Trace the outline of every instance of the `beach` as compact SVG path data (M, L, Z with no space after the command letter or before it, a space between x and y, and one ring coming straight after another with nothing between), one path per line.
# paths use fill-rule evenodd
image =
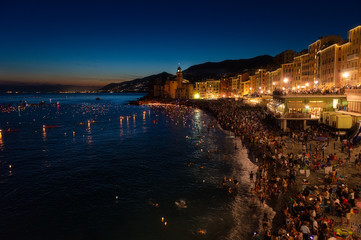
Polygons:
M279 130L271 116L261 107L253 107L231 100L211 101L187 101L175 103L201 108L216 118L222 128L231 131L235 134L238 148L240 144L247 146L249 157L258 167L253 193L257 196L255 202L260 204L259 208L265 208L262 202L266 202L275 212L275 216L267 216L266 227L254 236L254 238L273 239L329 239L336 237L340 239L359 239L360 225L360 219L357 207L360 177L359 169L360 147L355 148L350 142L334 138L327 129L320 125L306 131L300 130L285 133Z

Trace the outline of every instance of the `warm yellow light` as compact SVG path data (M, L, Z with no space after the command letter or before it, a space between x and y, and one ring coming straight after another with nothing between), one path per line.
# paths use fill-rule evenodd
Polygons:
M345 72L345 74L344 72L342 76L345 78L349 77L349 73L347 72Z
M307 109L309 109L309 106L307 105L304 107Z
M282 89L285 90L284 86Z
M317 85L318 84L318 80L314 81L315 84Z
M304 84L308 87L309 85L309 83Z
M272 84L275 85L277 83L273 82Z
M261 90L261 87L258 88Z
M198 93L194 95L195 100L196 99L199 99L200 97L200 95Z
M295 87L293 87L292 90L295 90Z
M250 90L252 90L252 87L250 87Z
M284 78L284 83L288 83L289 79L288 78Z

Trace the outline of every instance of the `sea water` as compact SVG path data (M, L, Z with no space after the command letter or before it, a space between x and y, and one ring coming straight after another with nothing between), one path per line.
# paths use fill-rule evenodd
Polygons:
M256 170L256 166L249 161L247 151L239 140L235 140L232 134L219 128L215 120L199 109L168 105L134 106L126 104L131 100L135 100L144 95L134 94L41 94L27 95L8 94L0 96L0 127L2 131L0 137L0 239L207 239L250 239L254 231L258 232L263 211L272 211L249 205L251 183L248 172ZM223 177L239 180L239 186L230 193L222 184ZM19 101L27 102L27 107L18 109Z

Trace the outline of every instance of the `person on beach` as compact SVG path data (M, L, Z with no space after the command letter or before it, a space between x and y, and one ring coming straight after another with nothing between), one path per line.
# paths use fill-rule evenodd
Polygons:
M301 231L303 235L303 239L306 240L310 239L309 238L309 236L311 233L309 228L307 222L303 222L302 226L300 227L300 231Z
M268 227L269 223L269 219L268 218L267 213L264 213L263 220L262 219L263 224L262 222L263 230L266 234Z
M264 206L265 197L263 193L264 192L260 192L259 196L260 206L262 209Z

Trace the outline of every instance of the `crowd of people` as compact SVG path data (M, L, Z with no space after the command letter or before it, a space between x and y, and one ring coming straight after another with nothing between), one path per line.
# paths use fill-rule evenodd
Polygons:
M251 190L251 205L258 205L262 208L267 200L286 198L284 209L280 215L284 220L283 225L278 228L270 228L270 222L265 214L263 221L263 233L253 235L253 239L317 239L321 240L346 239L359 239L350 231L343 228L344 225L349 230L351 213L356 213L355 200L358 196L359 189L355 186L352 188L347 186L345 179L336 169L351 161L349 157L345 158L339 157L337 153L325 153L325 149L329 143L328 131L319 126L315 126L307 131L302 130L285 133L279 130L273 119L263 107L252 107L239 102L227 100L220 100L216 101L187 101L186 104L198 107L213 114L222 128L233 131L236 137L242 138L242 144L249 148L251 157L258 166L257 172L251 172L250 177L253 182ZM318 169L322 169L327 172L322 179L322 187L312 186L307 180L299 179L301 183L297 185L296 180L299 170L303 171L306 176ZM344 143L342 148L349 149L353 147L348 143ZM299 193L300 184L304 187ZM361 154L357 158L361 163ZM334 221L340 218L341 222ZM323 141L314 141L318 139Z

